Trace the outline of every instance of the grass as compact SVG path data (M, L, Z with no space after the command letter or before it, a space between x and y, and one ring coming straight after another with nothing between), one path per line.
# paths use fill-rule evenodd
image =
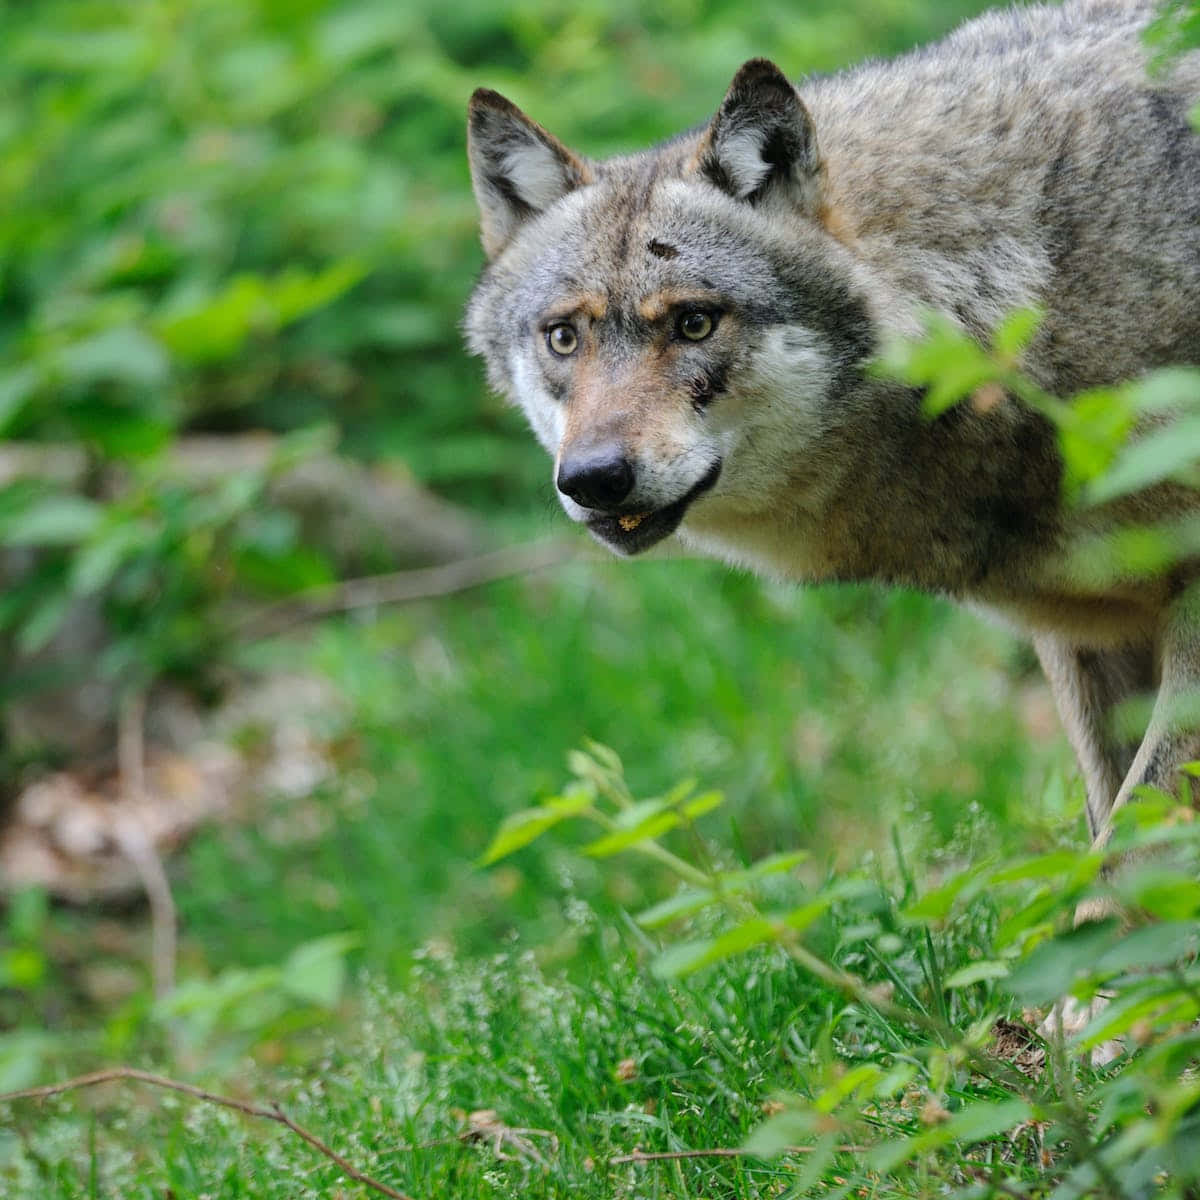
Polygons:
M741 1145L778 1091L814 1091L834 1054L845 1064L912 1049L895 1029L847 1005L780 958L762 952L712 970L693 986L670 986L648 977L635 944L607 937L581 903L573 910L591 962L587 984L575 984L539 967L535 955L513 944L485 958L459 959L445 946L423 952L402 991L367 982L358 993L355 1018L327 1042L307 1072L285 1072L269 1085L292 1117L319 1133L371 1174L416 1196L517 1196L760 1197L792 1184L804 1163L720 1159L610 1166L609 1159L630 1152ZM49 1114L23 1115L16 1128L27 1139L25 1192L10 1173L11 1196L160 1195L264 1198L337 1194L338 1174L294 1138L219 1110L149 1095L109 1094L97 1113L86 1100L55 1103ZM531 1131L501 1141L502 1159L491 1139L460 1141L469 1112L492 1108L503 1125ZM227 1089L262 1094L264 1071L246 1065ZM867 1184L858 1155L840 1154L835 1172ZM907 1102L904 1124L919 1127L920 1100ZM832 923L824 936L835 943L847 930Z
M560 924L553 911L562 866L551 849L485 874L473 866L499 820L561 785L565 753L588 736L619 749L636 789L653 793L690 774L726 791L734 823L728 832L750 857L803 841L836 867L889 845L896 822L926 849L965 847L979 816L1028 828L1035 819L1030 800L1067 761L1060 735L1020 649L1004 634L933 600L850 589L813 592L767 587L709 564L666 562L634 566L613 562L571 566L553 575L501 584L447 605L385 614L376 624L335 623L316 630L307 659L338 687L343 706L326 717L326 737L338 747L340 772L319 798L338 817L283 845L270 845L270 823L205 838L188 856L188 888L179 898L189 928L225 927L220 962L269 962L311 933L353 927L366 936L365 963L374 969L403 970L412 945L437 934L470 951L485 951L515 925L537 942L552 940ZM591 902L604 890L616 903L631 903L645 881L587 871L576 883ZM239 861L239 887L232 896L226 879L231 851ZM281 646L274 657L295 662L295 647Z
M99 952L87 949L103 914L52 911L48 929L76 964L57 963L23 1009L25 1028L48 1017L53 1040L38 1077L121 1058L250 1095L273 1098L365 1169L418 1196L766 1196L803 1166L738 1159L605 1167L618 1151L740 1145L777 1091L804 1092L833 1061L897 1052L904 1037L778 957L758 951L686 983L666 984L647 974L648 944L623 915L667 894L670 880L633 862L594 863L551 836L489 871L475 865L499 821L562 786L565 753L589 736L617 747L640 794L693 774L729 797L703 830L737 860L802 845L814 855L792 887L808 887L864 865L898 895L905 888L893 839L908 870L927 883L991 852L1049 847L1080 819L1060 785L1068 756L1026 654L1004 632L930 598L853 589L800 590L761 584L705 563L581 563L437 604L322 625L302 639L254 650L258 665L299 664L331 680L342 700L317 721L338 768L311 799L272 801L257 821L205 833L178 862L175 885L184 934L181 974L225 991L210 1020L184 1019L186 1037L153 1015L144 985L121 1005L97 1003L80 980ZM112 1091L14 1110L0 1152L6 1196L314 1196L335 1194L336 1173L285 1132L172 1098ZM279 1000L263 973L317 936L350 931L352 982L332 1005ZM528 1138L547 1166L515 1142L506 1161L485 1141L458 1143L467 1112L494 1108L506 1125L550 1131L558 1142ZM822 931L823 946L854 968L883 972L850 937L864 917L848 910ZM991 915L982 908L956 936L954 955L986 943ZM896 949L918 990L927 946ZM137 941L105 961L141 971ZM411 1153L402 1148L448 1138L453 1141Z

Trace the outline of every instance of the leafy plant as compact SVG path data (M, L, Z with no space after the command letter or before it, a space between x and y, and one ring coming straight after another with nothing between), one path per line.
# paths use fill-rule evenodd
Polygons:
M755 948L772 947L893 1033L892 1046L854 1060L836 1054L817 1064L805 1095L788 1097L745 1147L768 1158L801 1144L806 1157L795 1194L845 1168L846 1143L859 1147L854 1179L841 1178L845 1195L857 1186L884 1187L911 1162L945 1194L974 1195L979 1185L1013 1194L1032 1180L1058 1197L1133 1196L1153 1184L1161 1195L1184 1196L1199 1181L1200 1083L1184 1070L1200 1049L1193 1023L1200 1017L1200 824L1190 806L1149 791L1119 813L1113 841L1106 853L1050 853L1013 861L981 863L900 907L877 880L855 874L788 891L770 886L804 861L805 855L777 855L740 867L720 865L693 822L721 801L686 782L662 797L638 801L627 788L619 758L607 747L592 744L570 757L574 778L562 794L505 821L484 858L492 863L570 819L598 824L604 836L584 844L583 852L600 858L624 851L655 860L684 883L681 891L633 917L642 930L683 929L656 953L650 968L663 979L680 979ZM1000 1032L1022 1005L1049 1006L1068 994L1083 1005L1106 996L1085 1029L1066 1044L1055 1037L1019 1071L995 1046ZM836 911L842 925L854 925L855 972L821 949L820 923ZM955 920L982 904L994 911L989 945L956 942ZM1133 915L1130 931L1113 919L1073 927L1076 904L1099 898ZM1116 1068L1103 1072L1087 1070L1079 1056L1115 1039L1127 1039ZM692 859L681 857L660 840L675 831L692 834ZM1110 875L1105 870L1134 850L1138 864ZM1041 1041L1027 1030L1018 1041L1022 1049ZM927 947L919 963L911 961L912 942Z
M92 657L61 658L49 681L61 684L63 675L103 680L121 697L140 695L162 678L174 678L201 692L214 686L236 632L237 596L249 590L277 594L331 578L322 557L301 543L296 519L264 502L267 485L276 474L329 443L328 429L318 428L283 439L274 457L261 468L232 471L204 483L178 478L162 455L120 464L99 458L94 465L110 479L94 496L72 492L41 478L19 479L0 490L0 555L25 553L24 566L14 566L0 601L0 641L19 664L42 651L69 621L90 610L103 616L107 635ZM37 686L32 673L24 685L27 692Z
M345 957L361 941L356 934L341 933L322 937L297 945L281 964L251 968L226 968L210 979L187 979L156 1003L152 1016L170 1029L180 1047L192 1053L203 1051L210 1062L221 1056L231 1061L266 1040L309 1027L341 1003L346 977Z

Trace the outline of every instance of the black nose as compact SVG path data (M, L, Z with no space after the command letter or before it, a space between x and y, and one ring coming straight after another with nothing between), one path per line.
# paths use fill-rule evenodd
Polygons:
M621 503L633 490L634 474L632 466L619 449L612 447L601 447L565 457L560 462L557 478L557 488L581 506L594 509L612 508Z

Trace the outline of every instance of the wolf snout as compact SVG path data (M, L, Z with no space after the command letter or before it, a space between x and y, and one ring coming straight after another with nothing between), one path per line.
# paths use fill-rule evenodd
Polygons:
M635 479L633 465L618 446L601 446L563 456L559 465L556 482L559 490L582 507L593 509L613 509L627 498L633 490Z

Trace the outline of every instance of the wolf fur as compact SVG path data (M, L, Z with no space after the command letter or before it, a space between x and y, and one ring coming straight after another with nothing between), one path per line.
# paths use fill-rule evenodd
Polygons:
M1179 764L1200 757L1200 734L1174 719L1181 697L1200 686L1200 601L1192 562L1155 575L1090 586L1069 564L1079 539L1125 524L1195 511L1197 495L1169 484L1103 509L1076 510L1062 503L1063 469L1053 426L1012 396L924 417L920 392L867 370L888 338L916 335L930 309L984 342L1013 309L1037 305L1045 315L1022 366L1044 389L1061 396L1135 377L1165 363L1200 363L1200 141L1187 119L1200 94L1200 54L1150 75L1141 35L1153 7L1138 0L1080 0L985 14L930 48L794 86L765 59L743 65L712 122L644 152L596 162L574 153L494 91L478 90L469 104L469 153L488 263L467 309L468 345L486 360L490 382L520 405L552 457L563 508L619 553L636 553L675 532L685 545L780 579L873 580L945 594L997 612L1031 633L1085 776L1092 835L1103 837L1111 813L1140 782L1172 789ZM1154 712L1141 742L1120 739L1109 718L1121 700L1156 692Z

